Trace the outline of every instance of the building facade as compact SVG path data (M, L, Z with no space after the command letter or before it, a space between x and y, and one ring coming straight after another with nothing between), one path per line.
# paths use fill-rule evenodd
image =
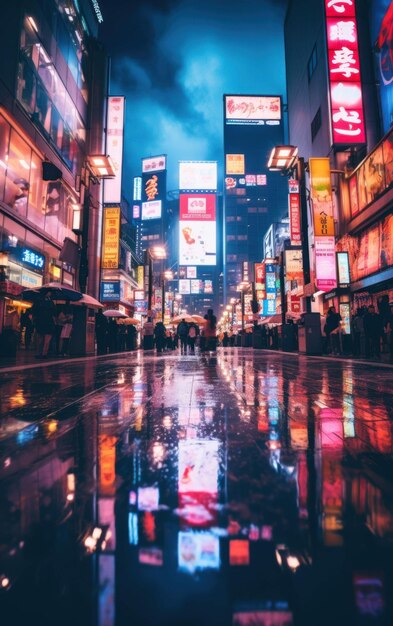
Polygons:
M23 308L18 296L25 287L37 287L49 281L57 281L78 288L79 250L81 240L73 230L74 211L81 206L81 182L86 171L88 154L102 154L104 149L104 123L108 68L107 58L97 38L100 17L89 0L36 0L32 2L24 0L7 6L7 19L1 20L0 35L0 223L2 278L0 285L0 325L5 325L10 307ZM100 184L88 188L89 231L84 242L86 260L85 264L86 292L98 297L99 281L102 209ZM59 260L65 239L69 242L67 260Z

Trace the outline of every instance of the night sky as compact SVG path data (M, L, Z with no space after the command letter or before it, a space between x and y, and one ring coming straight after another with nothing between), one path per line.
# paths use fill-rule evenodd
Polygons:
M205 159L222 160L222 97L224 93L267 94L285 94L283 28L286 0L100 0L104 20L100 34L112 59L111 94L126 96L125 160L123 170L123 186L127 196L127 182L140 173L142 157L164 153L168 154L168 190L178 187L177 164L178 160Z

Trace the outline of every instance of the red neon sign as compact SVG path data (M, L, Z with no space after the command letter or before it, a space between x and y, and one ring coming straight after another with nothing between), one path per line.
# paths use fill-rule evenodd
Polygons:
M357 144L366 142L365 121L363 107L360 65L358 47L358 35L356 19L355 0L325 0L326 28L327 32L331 111L331 116L333 143L338 144Z

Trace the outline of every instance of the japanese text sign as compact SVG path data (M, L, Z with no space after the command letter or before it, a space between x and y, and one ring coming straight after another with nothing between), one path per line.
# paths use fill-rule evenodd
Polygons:
M358 46L358 37L355 6L355 0L325 0L326 28L327 36L330 91L330 98L332 129L332 139L334 144L357 144L365 142L365 121L363 108L361 76Z
M309 162L311 197L313 209L314 227L314 232L315 236L334 236L334 231L333 206L331 181L330 178L330 162L328 158L310 158Z
M122 168L123 152L124 111L125 107L125 97L112 96L108 98L107 121L106 151L113 161L115 173L115 177L104 181L104 203L120 203L121 199Z
M301 242L301 222L300 201L300 197L299 193L290 193L288 197L289 203L290 234L291 245L299 245Z
M120 228L120 217L121 219L120 207L106 207L104 211L103 247L102 252L102 268L107 269L117 269L119 264L119 250Z

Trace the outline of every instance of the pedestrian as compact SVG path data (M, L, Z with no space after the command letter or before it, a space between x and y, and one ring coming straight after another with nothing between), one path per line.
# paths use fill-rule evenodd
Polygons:
M119 322L118 327L118 350L122 352L126 350L126 334L127 330L125 324Z
M189 325L188 336L188 344L190 348L190 352L191 354L195 354L195 346L199 332L199 328L194 322Z
M118 351L118 340L119 328L117 322L115 318L111 318L108 324L107 341L109 352L113 353Z
M183 318L179 324L177 328L177 333L179 337L180 342L181 354L185 354L187 353L188 331L188 325L184 318Z
M134 324L128 324L126 328L126 346L127 350L131 351L136 349L136 339L137 331Z
M204 317L205 321L206 320L204 328L204 333L206 344L206 351L215 351L217 343L216 332L216 328L217 320L214 314L212 309L208 309L207 313Z
M25 349L29 350L33 333L34 331L34 326L31 311L25 309L21 315L20 325L22 334L24 330L24 336L23 340Z
M339 332L339 327L341 319L341 315L337 312L334 306L330 306L328 310L325 327L325 332L327 339L328 344L330 351L333 355L337 355L340 353Z
M162 321L160 321L156 323L154 330L155 341L157 352L158 353L162 353L166 346L166 328Z
M352 319L352 326L353 348L353 356L357 357L361 355L362 351L362 343L364 340L364 322L362 313L362 309L358 308L355 314Z
M366 358L374 357L378 359L380 358L380 347L381 337L383 333L383 322L380 314L376 313L374 305L369 305L367 311L367 312L364 316L365 349L366 354Z
M35 357L44 359L47 358L50 344L55 332L56 308L52 299L52 292L48 290L43 297L41 296L33 306L32 311L34 325L39 338L38 353Z
M108 321L107 317L103 314L103 310L100 308L96 314L95 321L95 330L97 346L97 355L106 354L107 350L107 339Z
M222 344L223 347L225 348L229 346L230 340L229 336L227 331L225 331L223 335Z
M69 346L71 338L73 327L73 315L71 305L67 305L59 314L58 318L62 317L61 332L59 342L59 347L58 354L61 356L65 356L69 354Z

